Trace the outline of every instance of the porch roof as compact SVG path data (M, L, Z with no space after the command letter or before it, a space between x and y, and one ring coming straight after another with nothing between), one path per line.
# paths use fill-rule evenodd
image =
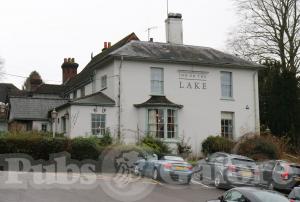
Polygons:
M145 107L170 107L179 108L183 108L183 105L177 104L176 104L168 99L164 96L151 96L148 100L140 104L135 104L134 106L138 108Z

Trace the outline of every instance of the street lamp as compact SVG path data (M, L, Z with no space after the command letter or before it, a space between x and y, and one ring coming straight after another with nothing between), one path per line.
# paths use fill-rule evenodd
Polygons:
M51 113L51 117L53 121L52 120L52 124L53 130L52 128L53 134L53 138L55 138L56 123L56 119L58 115L58 113L55 109L55 107Z

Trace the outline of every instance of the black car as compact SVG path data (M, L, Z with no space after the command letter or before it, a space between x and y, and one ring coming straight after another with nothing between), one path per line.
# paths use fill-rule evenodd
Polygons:
M260 180L261 185L270 188L268 189L273 189L285 191L290 191L296 186L300 185L300 165L292 163L287 162L282 160L271 160L264 162L259 165L260 175L261 175Z
M211 155L207 158L199 161L197 166L194 170L195 174L194 173L195 178L200 180L204 182L213 183L216 187L229 188L235 186L256 186L259 182L259 175L257 167L255 161L247 157L220 152L218 152Z
M242 202L289 202L289 200L284 196L279 193L275 192L252 187L241 187L237 188L234 188L226 192L216 200L210 200L206 202L229 202L233 201Z

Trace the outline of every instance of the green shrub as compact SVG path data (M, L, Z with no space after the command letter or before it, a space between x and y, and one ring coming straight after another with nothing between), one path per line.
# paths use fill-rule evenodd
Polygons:
M177 143L177 150L178 154L182 156L183 158L187 158L192 152L192 148L190 144L189 143L189 139L187 140L186 141L184 136L181 136L183 137L179 140L181 141Z
M280 157L280 151L276 144L273 142L267 137L260 136L256 135L256 136L251 137L244 140L240 143L238 145L237 152L238 154L247 156L255 160L274 159L279 159Z
M220 136L210 136L202 142L202 153L207 156L208 155L217 152L222 152L231 153L231 151L235 143L231 140Z
M152 136L148 135L144 137L143 137L141 141L140 146L144 148L144 149L147 148L151 150L160 157L166 154L172 153L168 145L161 140Z
M70 152L72 160L73 159L79 160L90 159L97 160L99 156L101 153L102 149L99 144L99 139L94 137L85 138L83 137L78 137L71 140Z

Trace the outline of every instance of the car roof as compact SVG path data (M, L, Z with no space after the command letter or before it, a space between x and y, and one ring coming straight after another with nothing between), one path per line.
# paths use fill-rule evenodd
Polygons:
M245 156L235 154L231 154L223 152L217 152L214 154L222 154L227 156L228 157L232 158L236 158L248 160L254 161L254 160Z
M258 191L271 193L283 196L283 195L275 191L270 190L266 190L262 188L254 187L237 187L232 189L233 190L235 190L240 192L245 196L248 198L255 198L255 201L259 201L259 200L256 195L253 194L253 193Z

